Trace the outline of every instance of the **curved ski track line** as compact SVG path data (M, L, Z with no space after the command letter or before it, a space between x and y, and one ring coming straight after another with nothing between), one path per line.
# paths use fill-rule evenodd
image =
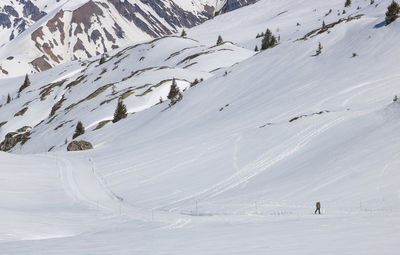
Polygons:
M106 210L115 213L119 211L120 205L120 200L113 192L106 188L101 180L95 172L94 168L89 163L87 166L83 165L81 161L78 161L74 164L71 160L63 158L56 157L57 167L60 173L60 178L64 188L69 195L73 198L75 202L83 202L90 205L92 207ZM85 167L77 167L77 165L82 165Z
M165 222L163 223L178 225L173 228L183 227L191 221L187 219L182 219L182 215L164 211L141 208L136 208L126 202L107 187L104 180L96 173L93 161L90 157L86 164L85 161L77 160L72 160L68 158L61 158L56 155L55 159L61 181L64 189L69 196L73 198L74 202L84 206L88 204L90 208L95 209L95 208L107 211L115 216L123 216L132 219L132 220L137 219L143 220L150 219L152 214L156 212L157 222ZM184 223L177 224L175 220L179 217L180 220L184 220Z
M311 127L302 131L290 140L295 140L299 137L300 139L295 146L289 141L281 147L287 148L282 153L275 155L276 151L268 151L263 154L257 159L246 166L236 173L216 184L210 188L186 197L163 206L165 209L172 206L176 207L168 209L170 210L177 209L178 204L193 200L202 200L212 198L236 187L248 181L258 175L266 171L271 167L286 158L294 154L313 140L313 138L325 132L331 128L337 125L346 119L345 117L340 117L332 121L327 123L313 131L316 128ZM310 133L307 135L303 134L305 133ZM307 131L311 130L311 132Z

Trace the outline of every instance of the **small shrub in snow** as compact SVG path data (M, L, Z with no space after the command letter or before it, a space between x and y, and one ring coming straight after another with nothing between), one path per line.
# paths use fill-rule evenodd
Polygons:
M393 0L391 4L389 5L387 9L385 21L386 21L386 25L388 25L393 22L397 19L400 12L400 7L398 3Z
M72 138L74 139L79 136L85 133L85 129L82 123L82 122L79 121L77 124L75 131L75 132Z
M329 16L332 12L332 9L330 9L325 15L325 16Z
M177 85L175 78L174 78L172 82L172 83L169 94L168 93L168 98L170 101L170 102L169 106L171 107L172 106L181 100L182 100L183 97L180 91L178 86Z
M351 6L351 0L346 0L345 3L345 5L343 6L347 7Z
M223 42L223 37L222 39L221 35L219 35L217 40L216 45L221 45Z
M199 83L201 82L196 78L191 84L190 87L194 87L195 86Z
M323 48L321 43L319 43L318 48L316 52L316 54L317 56L321 54L322 52L322 50Z
M256 44L254 51L257 52L259 51L258 46Z
M100 59L99 61L99 65L101 65L105 63L106 61L105 55L103 54Z
M186 31L183 29L181 35L181 37L186 37L187 35Z
M114 118L113 118L112 122L115 123L127 117L127 111L126 107L123 102L122 100L119 100L114 114Z
M18 93L19 91L19 93L21 92L28 87L31 83L29 79L28 74L26 74L24 82L19 89Z

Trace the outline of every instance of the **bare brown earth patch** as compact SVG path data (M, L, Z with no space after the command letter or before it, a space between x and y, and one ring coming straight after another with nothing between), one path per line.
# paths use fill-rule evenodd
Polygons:
M43 56L37 58L32 61L31 63L35 70L39 71L45 71L53 67L48 63L48 59L47 57L43 55Z

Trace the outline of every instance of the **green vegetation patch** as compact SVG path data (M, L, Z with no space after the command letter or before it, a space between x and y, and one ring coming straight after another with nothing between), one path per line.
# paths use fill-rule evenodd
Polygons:
M112 121L110 120L107 120L99 122L95 129L92 130L94 131L100 129L106 125L110 122Z
M43 101L47 98L48 95L52 92L55 87L61 87L66 81L66 79L53 83L48 84L40 88L41 89L40 94L40 100Z

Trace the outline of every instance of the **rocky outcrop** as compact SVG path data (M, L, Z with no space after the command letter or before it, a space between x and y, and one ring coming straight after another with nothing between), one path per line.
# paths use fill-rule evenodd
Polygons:
M132 5L129 1L115 0L108 0L118 11L123 17L132 22L143 31L155 38L164 35L171 34L181 27L192 27L199 24L214 16L205 10L201 15L195 15L195 14L184 10L172 1L168 2L168 7L164 1L144 0L139 0L144 4L150 7L155 11L158 17L150 15L137 4ZM163 24L165 22L173 28L173 30L169 29ZM142 20L140 17L144 18L146 20Z
M227 0L225 4L217 14L221 14L232 11L247 5L256 3L259 0Z
M4 13L0 13L0 26L4 28L10 28L12 24L10 19L8 15Z
M79 140L81 141L72 141L72 142L68 144L67 149L69 151L80 151L93 149L93 147L91 143L83 140Z
M4 11L8 14L14 17L18 18L19 16L18 12L11 6L10 5L6 5L5 7L4 5Z
M51 68L52 66L48 63L48 59L47 57L43 55L43 56L37 58L32 61L31 63L35 70L39 72L41 71L45 71Z
M4 140L0 143L0 150L3 151L7 152L14 148L16 145L20 143L22 145L26 143L30 138L32 128L29 126L25 126L15 131L17 132L11 132L6 135Z
M42 11L40 11L40 9L29 0L24 2L23 13L24 17L32 19L33 21L37 21L46 15L46 13Z
M104 16L102 9L95 3L91 0L74 11L73 11L71 23L77 25L75 31L74 30L74 35L85 32L85 34L88 34L88 31L92 25L92 17L96 17L99 18L99 16ZM71 36L72 29L71 27L70 34Z
M15 2L11 1L11 5L5 5L1 7L3 1L0 1L0 28L3 30L8 30L7 35L9 35L8 39L11 40L24 31L30 25L42 18L47 14L38 8L31 0L16 0ZM1 43L6 42L1 39L7 39L5 38L0 38Z

